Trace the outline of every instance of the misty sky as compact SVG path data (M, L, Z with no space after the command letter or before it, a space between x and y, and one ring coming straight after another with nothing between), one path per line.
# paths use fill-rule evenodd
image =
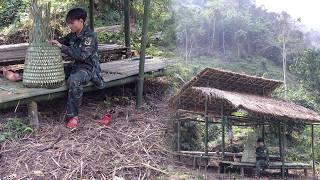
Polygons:
M280 12L284 10L285 11L289 13L293 18L301 18L303 24L310 28L316 29L320 29L320 0L256 0L256 3L258 6L263 5L270 11Z

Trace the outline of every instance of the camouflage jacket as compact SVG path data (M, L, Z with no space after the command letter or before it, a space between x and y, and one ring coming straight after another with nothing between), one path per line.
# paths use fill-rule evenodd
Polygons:
M266 147L257 147L256 150L256 160L264 160L269 161L269 156L268 151Z
M101 76L101 70L99 61L98 50L98 44L95 33L91 31L89 27L85 25L83 29L78 36L74 33L70 33L66 36L58 40L62 45L61 50L64 53L71 57L74 61L74 65L77 67L85 69L92 73L92 80L91 80L95 85L97 88L101 89L105 87L105 84Z

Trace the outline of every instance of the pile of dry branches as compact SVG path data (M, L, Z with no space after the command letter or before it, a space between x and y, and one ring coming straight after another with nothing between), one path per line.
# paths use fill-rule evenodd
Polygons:
M108 127L100 127L96 122L95 116L101 116L106 112L103 110L97 110L98 105L91 101L87 100L86 105L82 109L80 116L81 123L79 128L71 131L66 129L63 122L58 117L46 116L42 112L42 118L52 118L47 120L41 126L40 130L18 140L11 141L7 141L1 144L0 155L0 179L15 179L41 177L45 177L45 179L146 179L153 179L157 176L167 174L166 167L171 163L171 156L166 145L165 138L171 130L167 125L170 120L170 114L167 107L164 103L157 105L156 110L135 110L134 103L126 107L119 107L115 109L118 115Z

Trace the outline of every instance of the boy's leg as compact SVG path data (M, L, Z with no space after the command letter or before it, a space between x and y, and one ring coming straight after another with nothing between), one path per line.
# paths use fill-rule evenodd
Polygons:
M262 170L263 171L264 160L257 160L256 165L256 172L258 177L262 176L261 175Z
M77 70L71 73L67 81L68 92L67 111L67 117L73 117L78 116L80 100L83 94L83 89L82 85L86 85L91 79L91 75L85 70L81 69L77 69Z

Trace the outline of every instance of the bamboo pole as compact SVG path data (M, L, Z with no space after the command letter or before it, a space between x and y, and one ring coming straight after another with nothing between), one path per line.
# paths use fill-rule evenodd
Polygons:
M284 129L283 127L280 123L278 129L279 140L279 143L280 157L282 165L281 166L281 170L282 178L286 177L285 176L284 163L284 131L283 133Z
M266 126L262 125L262 137L265 141L265 127Z
M90 0L89 3L89 22L90 20L89 24L90 22L89 26L90 24L90 28L93 32L94 30L94 20L93 16L94 6L94 0Z
M222 124L222 148L221 146L222 152L222 158L224 161L225 151L225 124L224 111L224 107L222 103L221 108L221 116L222 120L221 118Z
M181 150L181 132L180 125L181 127L181 122L178 118L178 123L177 127L178 125L177 130L177 151L180 152ZM180 155L178 155L178 159L180 162Z
M130 40L130 9L129 0L124 0L124 24L125 40L125 45L128 49L129 52L130 50L130 45L131 47Z
M209 160L208 159L208 123L209 125L208 120L208 96L206 96L205 101L205 149L206 163L205 170L207 173L207 168Z
M145 56L145 51L147 40L148 22L149 10L150 0L144 0L144 14L143 21L142 36L141 49L139 67L139 72L137 93L137 98L136 107L139 108L140 108L142 104L143 94L144 75Z
M311 138L312 143L311 141L312 155L312 164L313 172L313 176L315 176L315 162L314 147L314 125L311 125L311 134L312 138L311 136L312 140Z
M285 161L285 152L286 154L285 145L285 134L286 128L285 123L282 127L282 137L281 135L282 139L281 141L282 143L282 176L284 179L285 175L285 171L286 173L285 169L285 165L284 167Z

